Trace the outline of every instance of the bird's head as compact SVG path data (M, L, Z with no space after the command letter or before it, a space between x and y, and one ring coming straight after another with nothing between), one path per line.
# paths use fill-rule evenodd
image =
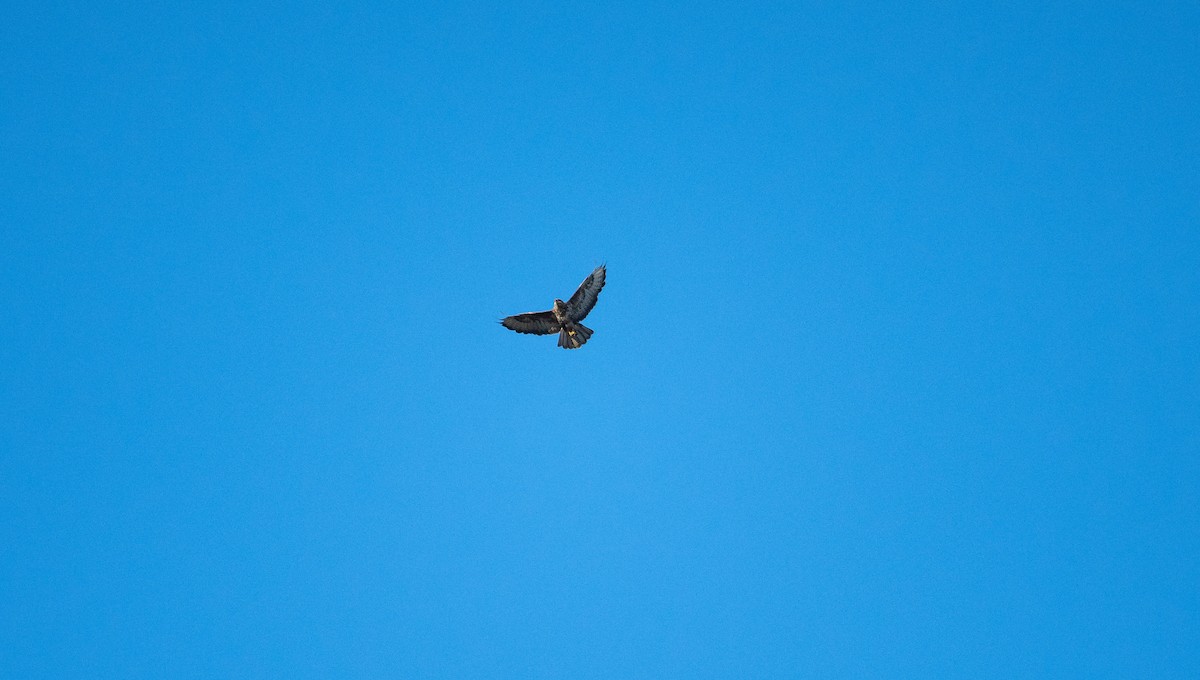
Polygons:
M554 299L554 307L555 311L561 311L565 309L566 305L561 299Z

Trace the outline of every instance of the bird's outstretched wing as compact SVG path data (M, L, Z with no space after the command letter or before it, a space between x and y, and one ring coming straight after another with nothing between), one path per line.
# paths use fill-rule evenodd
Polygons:
M500 321L502 325L511 330L521 333L545 335L559 332L560 327L552 311L545 311L519 314L506 317Z
M605 284L606 272L606 265L602 264L593 271L583 282L567 302L569 317L572 321L581 321L588 315L595 305L601 290Z

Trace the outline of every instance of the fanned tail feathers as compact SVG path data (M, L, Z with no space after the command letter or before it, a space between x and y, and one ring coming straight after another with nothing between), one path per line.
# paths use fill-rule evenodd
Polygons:
M587 342L593 334L593 330L576 322L571 328L564 328L559 332L558 346L567 349L577 349Z

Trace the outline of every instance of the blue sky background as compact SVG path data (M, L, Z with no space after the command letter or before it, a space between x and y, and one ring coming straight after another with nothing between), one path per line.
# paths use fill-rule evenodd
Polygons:
M20 678L307 678L1198 677L1200 668L1200 6L1193 2L974 5L605 3L592 8L545 3L251 7L196 2L6 7L0 26L0 677ZM610 281L588 323L596 336L578 353L495 325L502 315L546 308L606 261Z

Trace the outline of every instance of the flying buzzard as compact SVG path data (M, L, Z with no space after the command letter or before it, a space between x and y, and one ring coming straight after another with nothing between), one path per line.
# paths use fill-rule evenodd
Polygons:
M578 349L592 336L593 331L580 323L595 306L599 294L605 283L606 267L602 264L587 277L567 302L555 298L553 308L547 311L526 313L506 317L499 322L507 328L520 333L543 335L559 333L558 346L567 349Z

